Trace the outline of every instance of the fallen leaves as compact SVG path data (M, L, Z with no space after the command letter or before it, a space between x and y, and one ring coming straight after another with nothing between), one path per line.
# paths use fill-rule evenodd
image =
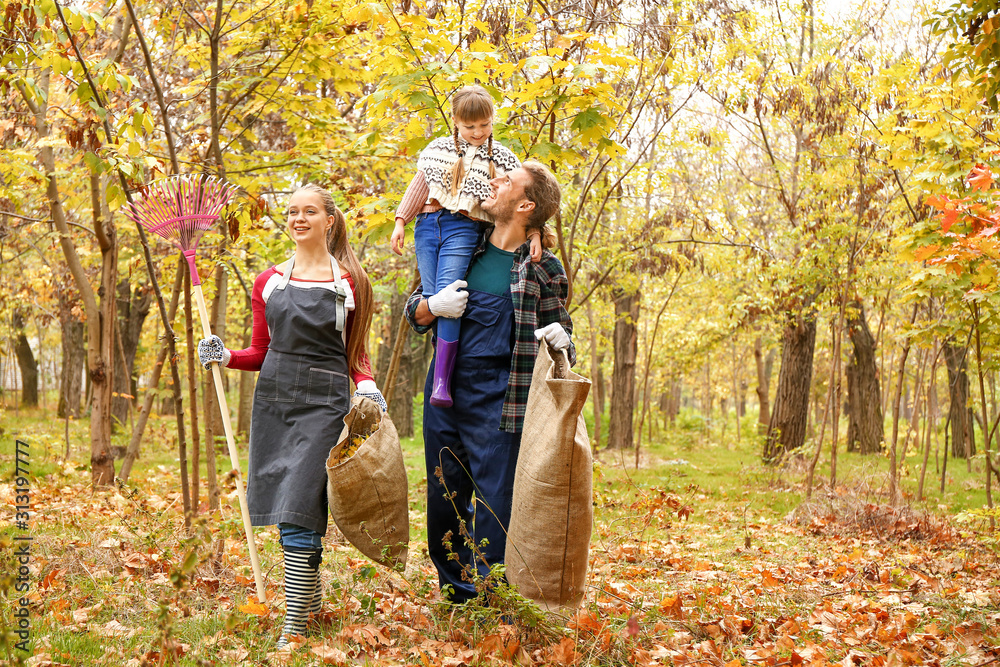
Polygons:
M976 665L996 658L999 595L991 563L969 549L945 523L857 502L858 517L879 530L849 529L834 507L791 523L713 509L682 518L686 503L656 491L637 501L616 488L615 514L598 515L590 568L590 588L584 605L565 622L543 633L513 611L503 624L486 612L451 608L439 601L432 566L420 558L404 578L378 570L376 577L364 574L370 563L334 540L322 565L327 597L323 611L311 620L312 631L281 652L272 650L282 619L280 567L268 575L268 600L255 599L243 544L230 538L222 547L218 570L204 565L189 575L187 587L179 591L170 579L181 549L182 520L171 492L158 498L84 492L88 477L80 473L80 488L39 488L39 495L66 508L62 515L94 522L68 539L47 538L36 562L40 637L71 634L74 643L116 647L86 664L153 665L170 663L355 665L370 664L454 667L634 665L640 667L683 665L790 667L941 665L950 660ZM39 644L36 665L82 664L80 660ZM269 533L261 536L262 561L281 562L276 540ZM160 602L166 605L175 635L164 642L157 620ZM225 628L191 639L211 616L227 618ZM127 526L110 523L101 513L128 518ZM753 531L752 549L742 545L746 528ZM168 504L154 520L148 518L162 501ZM683 518L683 530L672 529Z
M258 616L268 616L272 610L267 605L257 601L255 597L251 596L246 604L238 606L238 610L243 613Z
M347 653L338 648L330 646L319 646L310 648L310 652L321 660L322 664L337 665L344 665L351 664Z
M530 659L523 648L517 630L511 625L501 625L498 632L485 637L478 643L479 655L487 657L495 657L509 663L530 664Z
M577 650L576 642L570 638L563 638L558 644L536 652L536 656L545 664L551 664L567 666L577 665L581 658Z
M72 619L75 624L85 624L102 610L104 606L102 602L97 604L82 608L72 611Z
M683 618L683 612L680 597L675 595L663 598L660 603L659 609L662 614L670 618L679 619Z

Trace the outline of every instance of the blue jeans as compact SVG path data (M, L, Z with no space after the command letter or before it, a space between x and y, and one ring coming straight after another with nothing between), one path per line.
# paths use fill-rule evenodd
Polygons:
M442 209L432 213L423 213L417 216L414 232L415 250L425 298L433 295L453 282L465 279L479 235L478 223L465 215ZM458 340L461 327L460 318L437 318L436 336L443 340L453 342Z
M315 531L298 525L287 523L278 523L280 542L283 548L304 549L322 549L322 535Z

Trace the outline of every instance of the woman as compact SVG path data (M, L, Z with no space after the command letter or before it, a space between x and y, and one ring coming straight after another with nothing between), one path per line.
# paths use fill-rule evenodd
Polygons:
M199 358L207 368L212 361L237 370L260 371L254 398L250 438L247 496L252 526L278 525L284 555L286 615L277 649L286 645L291 634L303 635L308 614L320 611L322 595L319 567L322 557L322 538L327 528L326 459L342 428L350 403L349 375L358 388L355 394L372 398L385 410L387 406L373 379L366 345L372 316L373 298L370 282L349 245L344 217L327 191L309 183L295 191L289 201L286 229L295 243L295 252L289 260L270 268L256 278L252 298L253 328L250 348L228 351L216 335L199 343Z

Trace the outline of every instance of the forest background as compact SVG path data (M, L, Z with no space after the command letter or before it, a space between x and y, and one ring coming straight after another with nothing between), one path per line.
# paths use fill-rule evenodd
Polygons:
M945 7L878 2L582 1L223 2L6 2L0 34L0 138L0 216L3 454L13 471L14 437L36 442L40 489L72 488L98 506L162 481L148 505L191 535L210 525L217 547L177 542L174 552L201 554L158 568L179 573L174 596L193 590L196 570L225 562L220 534L240 535L230 516L221 533L212 520L230 499L222 428L211 382L193 355L200 324L192 313L190 280L176 251L130 224L121 209L147 182L175 173L213 173L239 186L242 193L198 250L214 331L233 349L249 344L250 286L257 273L288 256L292 245L283 229L283 206L296 185L313 181L331 190L347 214L352 243L374 284L377 305L370 346L378 380L403 439L419 449L420 394L431 350L401 322L401 309L416 277L413 253L398 258L387 249L393 213L427 141L450 131L449 93L466 82L483 84L496 99L496 138L520 155L549 163L564 188L554 251L567 269L580 372L594 381L586 415L592 444L613 495L647 521L664 507L688 522L697 502L728 486L709 475L736 473L757 492L786 492L765 502L797 513L804 535L832 523L857 529L916 526L962 552L996 554L998 372L996 122L1000 16L986 0ZM585 649L569 648L545 634L524 641L527 659L611 660L600 625ZM225 374L239 441L245 445L254 379L250 373ZM699 624L681 654L705 639L721 662L752 660L725 628L719 637ZM679 660L634 627L635 607L626 608L619 628L645 660ZM175 596L155 632L158 660L180 658L169 620ZM743 526L736 535L751 549L749 506L717 497L720 512ZM681 589L657 598L665 619L683 617ZM72 569L50 565L35 572L51 586L63 575L74 590ZM148 548L142 566L108 565L111 574L149 572ZM974 646L986 661L998 642L993 634ZM988 595L979 607L994 614L999 600ZM616 514L600 530L623 531Z

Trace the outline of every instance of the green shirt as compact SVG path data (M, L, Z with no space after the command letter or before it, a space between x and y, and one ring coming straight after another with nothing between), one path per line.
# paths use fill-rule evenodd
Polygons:
M511 275L516 253L502 250L487 242L483 253L472 262L466 278L469 289L501 296L510 293Z

